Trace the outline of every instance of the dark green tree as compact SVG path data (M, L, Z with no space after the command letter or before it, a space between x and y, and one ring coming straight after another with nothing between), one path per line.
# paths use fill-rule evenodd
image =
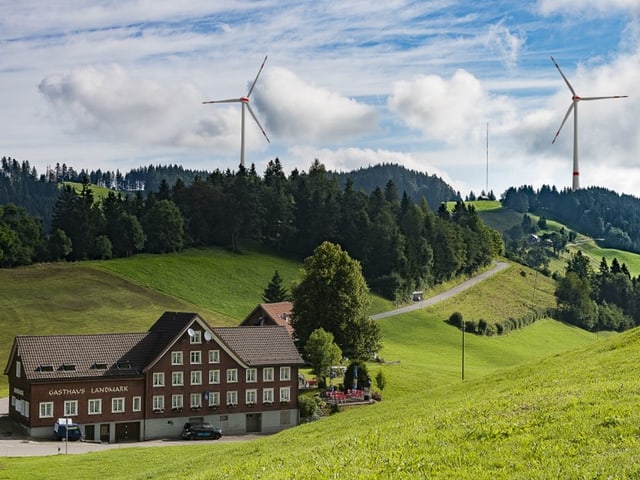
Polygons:
M153 203L152 207L146 212L143 221L143 226L146 237L146 249L151 253L160 253L175 252L183 249L184 239L184 220L179 210L173 201L169 200L160 200Z
M265 303L275 303L287 301L289 296L287 289L282 285L283 281L279 274L278 270L275 270L274 274L271 279L264 291L262 298Z
M556 300L561 318L570 323L585 329L590 330L596 325L597 317L597 307L595 302L590 298L591 288L589 279L580 277L575 271L568 271L566 275L559 282L555 291Z
M49 258L54 261L63 260L72 252L72 243L68 236L61 229L57 229L49 236L48 243Z
M351 358L369 358L380 349L380 335L379 326L368 318L367 311L370 301L367 284L364 279L359 262L355 261L337 245L324 241L304 262L299 282L292 288L292 298L293 302L292 323L300 349L304 351L309 337L314 330L321 328L333 334L336 343L345 355Z

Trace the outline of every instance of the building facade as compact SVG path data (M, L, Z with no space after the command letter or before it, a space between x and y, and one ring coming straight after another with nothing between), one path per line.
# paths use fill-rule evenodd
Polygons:
M196 313L165 312L146 333L120 334L43 336L17 336L4 373L9 377L10 396L9 415L33 437L50 438L57 418L70 418L81 426L85 440L109 442L136 441L179 436L185 422L205 421L220 427L226 435L253 432L273 433L298 424L298 369L303 363L287 330L282 326L240 327L211 327Z

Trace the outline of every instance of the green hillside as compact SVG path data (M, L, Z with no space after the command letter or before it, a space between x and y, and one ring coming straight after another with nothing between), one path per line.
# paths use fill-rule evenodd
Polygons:
M380 355L386 362L369 364L372 376L382 369L388 381L380 404L351 410L256 441L159 448L130 448L90 454L0 460L0 478L50 478L67 467L79 478L412 478L558 478L549 472L570 472L569 478L593 477L592 472L630 472L637 454L628 432L637 436L637 414L630 407L639 387L632 354L639 341L637 331L604 341L593 334L547 319L499 338L465 334L465 383L461 382L461 331L443 322L453 310L493 316L528 310L533 304L549 302L549 281L515 265L441 305L381 320L384 345ZM288 284L296 278L299 265L264 253L231 254L223 250L208 249L163 256L142 256L115 261L46 265L0 272L0 326L4 327L3 353L16 333L45 333L104 331L138 331L146 329L164 309L197 310L213 324L234 324L253 308L276 267ZM614 448L605 451L605 445L617 438Z
M576 242L567 245L568 253L563 254L559 260L555 260L550 263L550 271L563 274L570 254L580 250L588 256L594 269L597 270L603 256L610 265L613 258L617 258L620 263L625 263L632 276L640 276L640 255L622 250L599 247L593 239L579 234ZM499 202L487 202L477 201L475 202L468 202L476 207L480 217L489 227L501 232L515 225L521 224L524 215L511 209L501 207ZM547 231L556 231L564 227L567 231L572 230L555 221L547 219ZM540 219L537 215L529 214L535 223ZM450 209L455 204L451 202Z
M277 268L287 289L297 277L301 264L262 251L246 250L242 253L236 253L220 248L207 248L205 249L188 249L181 253L160 255L143 254L124 259L116 259L107 261L89 262L89 266L115 274L144 287L173 296L204 309L214 312L219 316L235 319L230 324L238 323L261 301L263 292ZM216 317L209 319L212 323L216 323Z

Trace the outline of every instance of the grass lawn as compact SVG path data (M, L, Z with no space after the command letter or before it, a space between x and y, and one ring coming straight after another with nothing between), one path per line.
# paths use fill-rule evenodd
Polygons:
M448 300L435 305L430 309L441 318L449 318L453 312L460 312L465 320L478 320L483 319L490 323L504 320L510 317L518 318L522 317L534 308L542 309L556 306L554 294L555 283L552 279L523 266L514 263L510 267L494 275L488 280L481 282L473 288L465 291Z

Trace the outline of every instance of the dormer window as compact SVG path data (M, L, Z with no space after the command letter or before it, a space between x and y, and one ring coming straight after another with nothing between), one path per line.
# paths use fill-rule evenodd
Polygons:
M76 369L76 365L74 364L62 364L59 369L59 370L64 371L75 371Z
M106 362L94 362L91 367L91 369L101 370L105 370L109 367L108 366Z
M49 364L40 364L36 369L36 371L41 372L52 372L55 370L54 369L53 365Z
M126 360L122 360L115 363L116 368L120 370L131 369L131 366L130 361Z

